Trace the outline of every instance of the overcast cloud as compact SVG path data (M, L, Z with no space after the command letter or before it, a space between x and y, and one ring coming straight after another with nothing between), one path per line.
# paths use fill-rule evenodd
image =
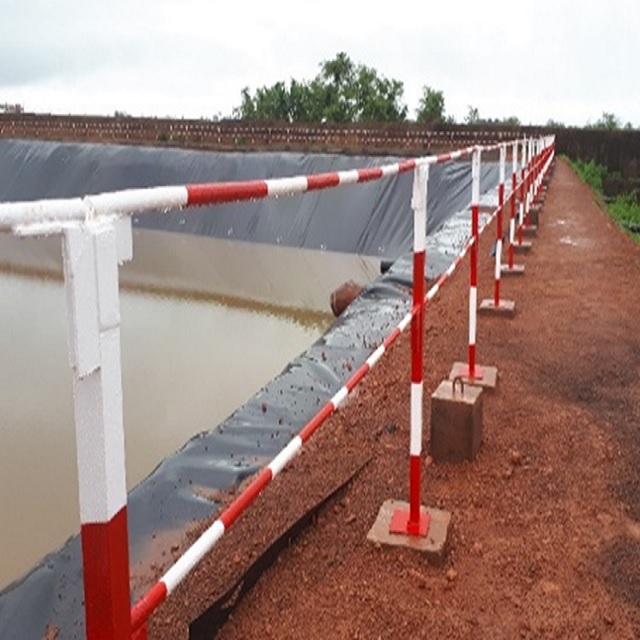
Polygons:
M317 74L321 62L344 50L355 62L374 67L382 75L404 81L405 101L413 118L424 84L444 91L447 113L462 121L471 104L485 117L518 116L523 123L545 123L549 118L578 125L597 120L605 110L640 127L640 74L639 65L640 3L636 0L621 0L572 2L559 0L463 1L380 3L326 0L315 5L309 1L235 2L147 0L0 0L0 103L22 103L29 112L112 114L116 109L135 115L190 117L226 116L239 104L241 90L290 79L309 80Z

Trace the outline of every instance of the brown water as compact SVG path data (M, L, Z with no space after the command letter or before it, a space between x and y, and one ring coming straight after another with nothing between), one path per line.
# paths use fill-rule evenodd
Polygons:
M286 292L272 303L243 299L247 292L236 283L248 277L242 260L226 264L234 284L232 290L202 290L202 274L192 269L193 286L188 287L189 271L183 264L204 258L202 239L180 240L184 247L163 261L165 237L153 252L153 234L141 240L136 234L133 265L121 269L121 283L134 288L121 288L122 352L127 479L129 489L138 483L165 457L179 448L194 434L215 427L324 332L333 320L323 309L314 308L308 286L318 287L320 282L298 282L299 296L292 287L275 282L271 290ZM0 243L0 257L6 269L0 272L0 586L4 587L79 530L78 500L71 371L68 362L64 290L60 278L37 278L6 270L8 263L18 267L21 273L48 272L55 276L59 261L60 239L18 241L4 237ZM173 281L158 268L154 279L154 260L170 272L170 265L181 263L182 279ZM288 270L301 274L300 261L285 252ZM183 295L161 295L149 292L155 287ZM355 274L338 269L340 278L347 279ZM262 247L258 252L267 260L268 250ZM142 256L136 273L136 251ZM246 260L257 253L250 247ZM335 283L324 282L323 287L330 289ZM296 299L307 302L293 307ZM218 277L224 270L218 261ZM364 277L358 266L356 277ZM261 267L261 278L269 278ZM327 269L323 262L317 273ZM155 257L145 261L145 253Z

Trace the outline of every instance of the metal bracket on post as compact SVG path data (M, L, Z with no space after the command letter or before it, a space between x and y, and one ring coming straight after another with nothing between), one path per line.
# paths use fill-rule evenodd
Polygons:
M87 640L118 640L131 637L127 509L120 344L120 322L118 280L118 262L131 257L131 220L127 219L117 223L113 220L104 222L92 221L67 227L63 236L63 250L70 358L73 373L74 404L80 507L86 630Z

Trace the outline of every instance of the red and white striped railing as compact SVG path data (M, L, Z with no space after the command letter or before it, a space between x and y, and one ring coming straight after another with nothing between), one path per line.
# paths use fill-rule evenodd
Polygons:
M271 462L255 478L235 500L176 563L138 602L132 609L132 628L134 632L144 628L146 621L154 610L162 603L200 560L211 550L226 531L269 483L298 453L302 447L325 421L339 408L356 386L374 367L404 331L411 325L412 357L410 463L410 512L402 519L404 532L415 535L424 535L428 520L420 519L420 456L422 440L422 341L424 321L423 316L426 305L433 300L477 241L475 236L471 237L459 254L431 288L424 295L424 240L417 232L414 236L414 280L412 308L344 385ZM426 187L423 194L414 192L412 203L414 210L420 211L426 200ZM478 238L499 212L497 208L478 231ZM419 228L425 229L426 221L418 212L416 216ZM419 184L428 182L425 174L419 177ZM468 154L472 150L467 150L456 158Z
M147 617L167 597L272 480L291 461L306 442L347 397L410 323L412 327L412 360L410 474L410 509L400 529L410 535L426 535L425 526L420 517L420 462L422 435L422 366L424 307L446 282L469 249L474 251L476 264L480 230L478 224L480 152L500 149L500 144L486 147L472 147L441 155L403 161L380 167L279 179L232 183L218 183L130 190L72 199L0 204L0 231L23 235L63 234L64 269L69 321L69 343L74 379L75 416L80 493L87 638L145 638ZM414 171L414 285L412 309L358 370L291 442L277 455L150 591L130 610L127 527L119 331L118 262L132 258L131 219L132 214L288 195L387 178L410 171ZM461 254L425 296L424 287L427 184L429 166L454 160L473 154L473 234ZM472 287L477 281L477 265Z

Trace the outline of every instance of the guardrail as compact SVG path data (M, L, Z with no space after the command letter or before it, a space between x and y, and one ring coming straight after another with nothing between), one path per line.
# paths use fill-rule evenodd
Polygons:
M475 376L475 315L477 279L477 255L480 232L505 209L503 195L488 221L479 229L480 165L481 152L501 150L500 193L504 194L504 168L506 142L482 147L475 146L444 154L407 160L374 168L259 181L202 184L121 191L71 199L0 204L0 232L32 236L62 234L70 357L74 380L74 402L80 497L81 535L85 596L86 631L88 639L145 638L147 619L241 515L268 484L281 471L375 365L401 333L411 324L412 363L411 379L410 500L408 513L400 514L405 535L426 535L429 523L422 518L419 501L422 435L423 339L424 308L454 272L467 252L471 250L469 373ZM118 263L132 258L131 215L136 214L289 195L389 178L413 170L414 176L411 206L414 214L413 305L408 313L345 384L268 465L258 472L250 484L132 609L130 603L120 344L120 320L118 290ZM455 160L472 155L472 235L462 252L428 292L424 292L428 167ZM521 227L536 190L553 157L553 137L535 141L513 141L514 169L511 195L512 213L519 185L521 196ZM521 183L516 185L516 156L520 144L523 150Z

